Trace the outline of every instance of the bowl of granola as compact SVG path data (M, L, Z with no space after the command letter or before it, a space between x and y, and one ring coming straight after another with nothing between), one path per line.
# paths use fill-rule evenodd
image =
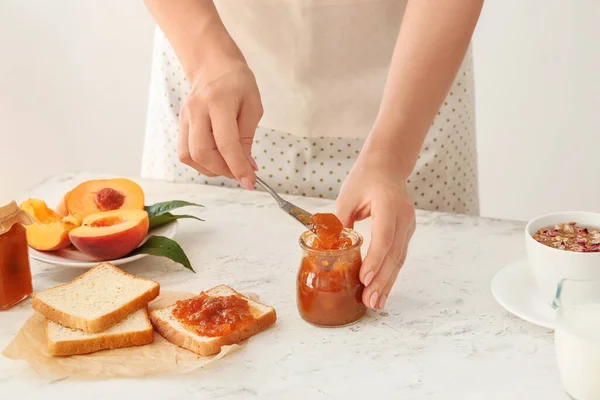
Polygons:
M558 283L563 279L582 280L600 280L600 213L577 211L561 212L542 215L535 218L528 223L525 229L526 249L528 262L540 294L545 302L550 303L554 297Z

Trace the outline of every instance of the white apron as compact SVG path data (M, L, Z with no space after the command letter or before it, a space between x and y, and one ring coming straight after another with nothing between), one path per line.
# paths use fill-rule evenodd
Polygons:
M258 163L260 176L282 193L335 199L345 177L351 168L376 117L406 1L386 0L216 0L215 4L227 29L243 53L257 80L265 112L255 135L253 154ZM479 212L475 139L474 98L471 52L470 48L456 79L427 136L415 169L408 182L410 193L417 208L472 214ZM237 182L222 177L208 178L179 162L176 151L179 111L190 89L189 83L174 52L162 32L156 30L142 171L143 176L149 178L237 187Z

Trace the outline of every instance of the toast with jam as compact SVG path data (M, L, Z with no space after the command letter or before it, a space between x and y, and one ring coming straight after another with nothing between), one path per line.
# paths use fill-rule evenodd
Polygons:
M275 323L277 318L274 308L255 301L239 293L227 285L219 285L191 298L179 301L172 305L165 308L155 310L150 313L150 320L155 329L167 340L172 343L202 356L214 355L220 352L222 346L237 344L266 329Z

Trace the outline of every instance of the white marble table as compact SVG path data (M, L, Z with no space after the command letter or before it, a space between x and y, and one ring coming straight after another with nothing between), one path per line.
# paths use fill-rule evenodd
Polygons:
M374 312L356 326L334 329L318 329L303 322L297 313L295 299L295 279L300 257L297 239L301 232L301 226L283 214L267 194L195 185L182 185L142 181L149 202L171 199L184 199L201 203L207 207L192 211L207 222L181 221L177 238L187 252L198 273L193 274L165 259L149 257L123 267L132 273L158 280L164 290L198 291L224 282L239 290L254 292L277 309L278 321L273 328L251 339L243 349L208 367L186 375L149 377L144 379L84 382L65 380L49 382L37 377L25 363L0 358L0 399L107 399L111 398L168 399L200 398L337 399L355 398L450 399L545 399L564 399L555 362L551 332L513 317L497 304L490 293L490 282L495 272L508 263L524 257L521 223L424 212L418 213L418 227L405 265L384 312ZM33 262L34 290L41 290L73 278L83 270L56 267ZM0 348L4 348L32 312L29 301L6 312L0 312ZM55 205L63 192L90 175L73 175L49 179L26 195L45 199ZM319 199L291 198L309 211L333 211L333 202ZM356 228L369 238L369 223L361 223Z

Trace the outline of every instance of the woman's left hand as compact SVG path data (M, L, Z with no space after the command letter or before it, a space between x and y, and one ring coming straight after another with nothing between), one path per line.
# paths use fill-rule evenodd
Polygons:
M406 184L401 173L396 155L383 152L360 153L361 154L342 186L336 202L337 214L345 227L353 228L355 222L371 217L372 221L371 241L360 271L360 278L366 287L362 299L365 306L373 308L384 308L387 299L406 257L409 242L416 228L414 206L407 192Z

